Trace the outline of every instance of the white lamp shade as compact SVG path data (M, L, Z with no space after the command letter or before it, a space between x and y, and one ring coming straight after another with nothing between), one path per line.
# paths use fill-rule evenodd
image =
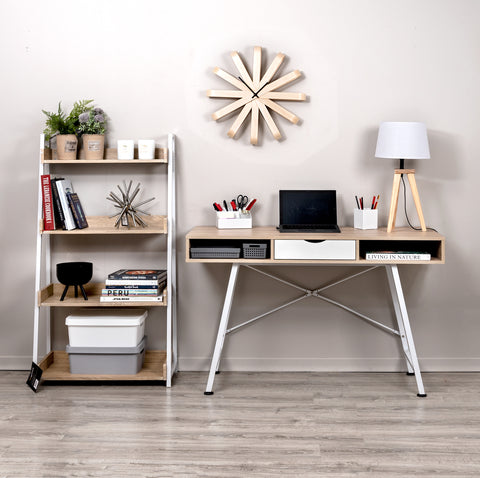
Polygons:
M381 122L379 129L375 157L380 158L405 159L426 159L430 158L429 146L428 141L426 125L420 122Z

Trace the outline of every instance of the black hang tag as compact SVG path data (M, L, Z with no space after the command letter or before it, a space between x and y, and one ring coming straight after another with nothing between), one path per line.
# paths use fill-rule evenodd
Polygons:
M32 362L32 364L29 376L26 382L27 385L35 392L37 392L38 386L39 386L41 377L43 372L41 368L34 362Z

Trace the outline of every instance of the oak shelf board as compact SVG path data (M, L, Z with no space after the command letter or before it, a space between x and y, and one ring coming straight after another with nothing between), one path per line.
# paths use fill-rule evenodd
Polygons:
M107 216L87 216L88 227L81 229L65 230L61 229L49 230L43 230L43 224L41 221L40 228L41 234L62 235L86 235L129 234L167 234L167 216L161 215L142 216L142 220L147 224L147 227L138 226L129 228L121 226L115 227L116 218Z
M218 229L214 226L197 226L187 233L186 239L225 239L258 240L262 239L266 240L273 239L299 239L324 240L346 239L361 240L403 240L430 241L434 240L443 241L445 237L438 233L430 230L425 232L413 230L407 227L401 228L397 228L388 234L386 226L377 229L365 230L356 229L352 227L340 226L341 233L287 233L279 232L275 226L258 226L248 229Z
M88 283L83 286L89 300L84 299L79 289L78 293L78 297L74 297L74 287L70 286L64 300L60 301L61 296L64 289L63 285L59 283L52 283L38 292L38 302L40 306L47 307L137 307L165 307L167 304L167 289L165 288L163 292L163 301L124 301L102 302L100 300L101 289L105 288L105 283Z
M324 264L326 265L334 263L336 265L341 265L358 264L359 261L355 260L342 260L320 259L274 259L270 258L266 259L250 258L241 258L237 259L233 258L192 258L187 257L186 262L193 263L197 262L200 263L225 263L229 264L236 263L245 264L270 265L274 264L295 265L302 264L306 265L311 264L313 265L318 264Z
M227 259L205 258L194 259L187 257L186 262L189 263L224 263L228 264L237 263L264 265L280 264L289 265L297 265L301 264L306 265L318 265L322 264L327 265L342 265L361 264L366 266L370 265L381 264L443 264L446 262L438 258L432 258L431 260L413 261L399 260L395 261L389 260L367 260L363 258L356 260L326 259L258 259Z
M52 351L47 354L39 364L42 371L42 381L134 381L165 381L167 376L166 369L166 352L157 350L147 350L145 353L145 359L142 369L136 374L130 374L122 375L116 374L112 375L82 374L70 374L69 358L67 352L63 351Z
M80 159L74 160L43 160L42 162L45 164L79 164L83 165L92 164L151 164L164 164L168 162L166 159L140 160L141 159L126 160L112 159L90 160Z
M97 164L164 164L168 163L168 148L155 148L155 159L144 160L139 159L125 160L118 159L117 148L106 148L105 150L104 159L92 160L87 160L83 157L81 151L79 159L70 160L61 160L55 159L55 150L45 147L41 156L41 162L44 164L76 164L80 165ZM138 151L136 148L134 157L138 157Z
M429 260L399 260L395 261L389 260L367 260L363 258L359 259L356 263L361 263L365 265L398 264L396 265L411 264L416 264L414 265L423 264L445 264L445 261L439 258L433 257Z

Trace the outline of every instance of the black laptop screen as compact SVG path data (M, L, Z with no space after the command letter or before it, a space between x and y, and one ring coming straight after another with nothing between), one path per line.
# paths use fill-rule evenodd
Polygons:
M280 224L285 225L296 224L300 225L313 224L323 224L336 225L337 221L336 202L336 190L279 190L280 212Z

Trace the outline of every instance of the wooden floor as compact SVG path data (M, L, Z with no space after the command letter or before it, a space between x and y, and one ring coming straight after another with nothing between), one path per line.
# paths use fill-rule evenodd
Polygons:
M111 478L168 477L337 477L363 476L374 477L480 477L480 373L427 373L423 375L428 398L417 398L414 378L398 373L222 373L216 377L214 396L203 396L207 373L178 373L173 388L166 390L163 386L127 385L42 385L36 395L25 384L27 372L0 372L0 477L107 477Z

